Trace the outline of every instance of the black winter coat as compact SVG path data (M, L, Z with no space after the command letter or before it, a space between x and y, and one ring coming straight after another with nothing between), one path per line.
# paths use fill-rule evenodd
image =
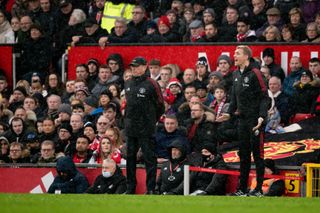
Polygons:
M124 175L123 175L121 170L117 165L114 175L108 178L103 177L102 175L97 176L97 177L94 182L93 185L86 190L86 193L93 194L123 194L126 190L127 189L126 184L126 179Z
M164 112L164 102L160 87L157 82L150 78L145 75L141 75L143 76L136 77L126 82L125 87L126 98L127 102L125 112L125 127L127 136L136 137L148 137L152 136L155 132L156 128L156 123Z
M78 171L75 165L70 157L60 157L57 162L56 168L58 173L53 182L49 188L48 193L55 193L55 190L61 190L61 193L84 193L85 191L89 186L88 180L87 179L83 174ZM66 173L68 177L64 178L58 174L61 172Z
M201 190L206 192L210 195L225 195L226 191L226 189L227 175L214 173L200 172L193 172L190 177L191 187L191 192L195 191L196 190ZM204 168L217 169L225 170L227 167L224 161L222 156L218 154L219 155L216 155L214 159L203 166Z
M311 113L313 109L312 108L319 94L319 87L316 87L308 83L308 84L303 85L299 82L297 82L294 86L295 90L293 94L293 98L292 101L294 105L294 113Z

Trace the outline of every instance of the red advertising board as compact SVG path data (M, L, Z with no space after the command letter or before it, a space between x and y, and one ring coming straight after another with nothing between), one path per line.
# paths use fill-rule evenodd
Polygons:
M12 85L12 81L13 63L13 45L0 45L0 68L4 71L8 81L10 87Z
M98 46L78 46L70 48L68 52L68 79L75 79L75 68L77 64L86 63L91 58L96 58L102 63L106 63L106 58L113 53L118 53L122 55L124 62L126 68L132 59L137 56L142 56L149 60L155 58L161 60L161 65L170 64L176 64L183 70L189 67L195 67L195 64L199 56L207 56L211 70L215 70L217 58L222 54L229 55L232 59L236 46L235 44L229 45L206 45L202 44L200 45L156 45L148 46L144 45L136 46L108 46L104 49L102 49ZM298 44L294 45L290 44L273 45L259 44L250 45L254 57L261 58L262 52L265 48L270 47L275 50L275 59L276 63L281 64L282 68L287 72L290 72L288 64L292 56L298 56L301 58L302 62L305 67L308 65L308 60L313 57L319 57L320 45L306 44Z

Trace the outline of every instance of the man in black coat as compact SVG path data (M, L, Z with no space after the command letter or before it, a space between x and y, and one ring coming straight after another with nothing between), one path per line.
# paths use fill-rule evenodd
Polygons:
M226 189L227 175L223 174L203 172L195 172L190 175L191 191L193 191L190 195L225 195ZM201 151L202 156L202 160L201 167L206 168L213 169L226 170L227 168L222 155L218 154L216 145L209 143L204 145Z
M168 147L168 152L170 153L170 157L169 160L163 163L159 177L157 181L157 188L160 194L167 195L182 195L183 193L184 165L187 165L186 152L186 147L184 143L179 139L177 139L172 142Z
M136 187L136 154L139 148L141 147L144 157L147 173L147 193L151 194L154 191L156 182L156 168L157 164L155 152L155 143L154 136L156 128L156 123L164 112L164 102L160 87L155 81L146 75L147 67L147 61L142 57L136 57L130 64L132 70L133 78L125 83L125 91L127 102L125 112L125 131L127 138L127 194L134 194Z
M48 193L80 193L84 193L87 188L88 188L89 184L87 179L82 173L78 171L75 165L70 157L60 157L57 162L56 169L58 174L49 188Z
M102 174L99 175L95 180L92 186L87 189L85 193L94 194L123 194L126 190L126 179L122 173L121 169L117 166L114 160L110 159L105 159L104 161L103 159L102 170Z
M228 112L225 116L230 117L230 115L239 115L238 134L240 143L239 147L240 167L240 182L238 190L233 194L237 196L245 196L247 192L248 180L251 163L251 151L253 156L256 167L257 179L257 187L252 191L248 193L253 196L262 196L262 186L264 174L263 153L263 135L261 135L263 122L266 118L270 100L267 94L267 89L262 77L261 72L255 67L256 65L251 61L252 55L251 49L247 46L241 45L236 48L234 56L235 64L239 69L234 72L233 77L234 81L232 90L230 106Z

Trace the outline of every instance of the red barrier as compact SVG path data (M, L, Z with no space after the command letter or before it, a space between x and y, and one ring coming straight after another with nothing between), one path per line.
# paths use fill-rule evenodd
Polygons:
M202 44L200 45L159 45L147 46L143 45L139 46L108 46L103 50L97 46L79 46L70 48L68 52L68 79L75 79L75 68L77 64L86 63L89 58L94 58L98 59L100 63L106 63L106 58L113 53L120 53L124 60L125 67L127 67L132 59L137 56L142 56L149 60L153 58L161 59L161 65L170 64L177 64L182 71L188 67L195 67L195 64L199 56L207 56L211 70L215 70L217 58L222 54L230 55L233 58L234 51L236 46L235 44L229 45L208 45ZM271 46L275 51L275 61L280 64L286 72L290 72L288 70L290 58L293 56L300 56L303 64L306 68L308 65L308 60L313 57L319 57L320 45L306 44L286 44L276 45L255 44L253 45L248 45L252 48L254 57L261 58L263 49Z
M9 87L13 86L12 85L12 81L13 63L13 45L0 45L0 68L4 70L8 81Z

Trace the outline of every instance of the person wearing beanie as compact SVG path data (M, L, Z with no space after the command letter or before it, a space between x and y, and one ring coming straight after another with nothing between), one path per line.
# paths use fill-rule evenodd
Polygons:
M13 90L13 94L11 96L9 100L9 105L8 109L13 112L17 109L16 108L22 105L24 100L27 95L26 89L20 85Z
M171 30L170 24L169 20L167 16L161 16L158 20L157 25L158 23L158 29L159 33L161 36L163 40L163 42L178 42L180 41L180 37L179 36L176 32Z
M284 180L275 178L265 178L263 182L263 188L262 186L263 195L266 196L283 196L285 193L285 184ZM278 175L278 172L275 165L275 161L271 159L265 159L264 162L265 170L265 174L268 175ZM250 188L253 189L254 189L257 183L255 178L253 178L251 182L251 184Z
M70 121L70 118L72 113L71 106L68 104L61 104L59 107L57 112L58 118L55 119L55 126L59 126L61 123Z
M295 88L292 101L293 101L293 113L294 115L300 113L310 114L313 110L313 107L319 94L319 90L320 86L319 84L312 84L313 79L313 75L311 71L307 70L306 70L302 72L302 73L299 81L294 84L294 88Z
M216 86L220 84L224 84L223 79L223 77L221 73L222 72L216 71L212 72L211 72L209 76L209 83L207 85L208 92L212 93L213 94L214 94L214 90Z
M184 101L184 97L182 92L183 90L182 84L180 82L177 78L171 78L167 86L166 93L166 97L167 103L171 106L171 110L173 110L173 112L177 112L179 107Z
M187 154L187 149L185 143L178 139L172 141L167 147L169 154L169 160L163 163L161 169L160 174L157 180L157 185L156 190L159 194L166 195L183 195L183 184L184 177L183 173L184 169L184 165L188 165L188 162L186 158ZM171 167L173 169L167 169Z
M206 25L210 23L214 23L215 21L216 14L214 10L215 9L209 8L208 8L204 10L203 13L203 23Z
M227 175L222 174L210 173L198 172L194 172L190 178L190 182L192 187L190 191L193 192L189 195L197 195L195 196L204 195L225 195L226 189ZM218 154L217 149L217 145L212 143L207 143L202 146L201 154L202 160L200 166L203 168L207 168L223 170L228 169L225 163L222 155Z
M140 38L139 42L142 43L158 43L165 42L163 37L158 33L158 26L156 22L152 20L150 20L147 22L146 31L146 35Z
M111 68L112 74L117 76L119 77L118 79L119 85L123 88L124 83L122 79L124 71L124 65L122 56L118 53L112 53L114 54L110 54L106 60L107 65Z
M281 67L281 66L275 63L275 56L274 49L272 48L265 48L263 51L263 61L268 68L269 68L271 77L272 76L275 76L281 79L281 83L282 81L283 83L285 76L284 70Z
M233 73L232 69L233 63L230 57L226 55L220 55L217 60L217 71L218 71L222 74L225 88L226 90L226 92L229 96L231 93L231 89L233 84L233 80L232 73Z
M197 80L197 81L201 82L205 84L208 84L209 78L208 80L209 72L208 67L208 62L206 57L202 56L203 57L198 58L198 60L196 64Z

